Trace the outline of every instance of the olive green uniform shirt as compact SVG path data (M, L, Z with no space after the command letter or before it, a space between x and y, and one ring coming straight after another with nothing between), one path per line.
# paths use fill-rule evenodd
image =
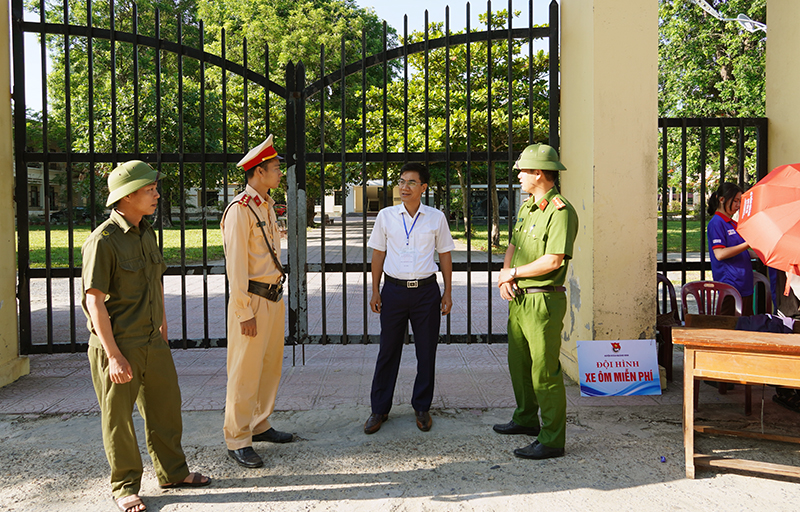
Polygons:
M161 277L167 268L156 241L155 232L147 220L143 219L138 227L132 225L114 209L108 219L93 231L82 247L83 264L82 273L82 306L87 318L87 326L91 334L89 342L90 347L102 348L86 306L86 290L93 288L106 294L105 305L110 317L114 339L119 347L132 348L143 346L158 335L164 316Z
M525 201L520 208L517 222L510 242L516 247L511 262L511 267L518 267L534 261L545 254L564 254L564 263L557 269L547 274L534 277L516 278L517 285L521 288L564 285L568 266L567 262L572 257L574 241L577 235L578 223L578 216L572 205L553 187L538 202L534 202L534 195Z

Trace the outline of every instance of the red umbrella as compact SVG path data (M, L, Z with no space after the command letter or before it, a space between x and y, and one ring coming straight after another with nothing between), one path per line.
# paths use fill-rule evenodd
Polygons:
M800 164L780 165L749 190L742 195L737 230L764 263L771 267L800 275Z

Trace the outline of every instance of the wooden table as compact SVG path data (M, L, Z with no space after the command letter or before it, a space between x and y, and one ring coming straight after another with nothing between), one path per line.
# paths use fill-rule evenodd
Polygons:
M750 432L723 430L694 425L694 409L693 402L695 379L704 379L745 384L769 384L800 389L800 334L767 333L708 328L673 328L673 343L685 346L684 375L683 426L687 478L695 478L695 466L709 466L765 473L800 478L800 467L705 455L694 452L694 431L800 443L800 438Z

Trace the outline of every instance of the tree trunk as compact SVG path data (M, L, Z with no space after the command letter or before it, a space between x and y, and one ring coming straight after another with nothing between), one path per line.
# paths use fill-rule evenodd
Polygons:
M154 215L154 229L163 228L170 228L173 226L171 218L171 191L166 187L162 187L162 195L160 205Z
M315 197L307 196L306 201L307 226L308 227L315 228L316 226L314 221L315 211Z
M456 170L458 175L460 187L462 195L462 216L464 228L464 233L467 233L468 224L467 223L469 215L468 190L466 184L465 179L462 172L461 166L456 166Z
M491 210L490 214L491 220L491 235L490 246L495 247L500 246L500 236L499 231L500 227L499 222L499 203L497 189L495 167L495 163L491 161L489 168L489 185L487 193L491 196Z

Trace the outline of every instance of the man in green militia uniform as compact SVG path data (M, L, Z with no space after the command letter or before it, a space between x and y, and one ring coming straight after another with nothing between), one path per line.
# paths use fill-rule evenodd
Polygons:
M564 283L578 228L578 217L572 205L560 194L555 186L557 171L566 169L559 160L557 152L551 146L535 144L524 149L515 166L522 189L531 195L520 208L517 221L498 281L501 296L510 302L508 326L508 361L517 407L509 423L494 425L494 430L501 434L524 434L538 438L528 446L514 450L515 456L531 459L543 459L564 456L566 421L566 399L561 366L559 360L563 322L567 307ZM538 415L541 409L541 425Z
M144 420L147 445L160 487L206 486L212 481L203 475L189 472L181 444L182 427L181 400L176 371L168 343L161 277L166 269L153 229L144 216L154 214L159 196L156 186L159 173L143 162L135 160L123 164L113 170L108 179L109 197L106 205L113 208L110 217L93 231L82 248L82 304L90 333L88 354L93 382L100 407L103 442L111 470L112 495L122 512L141 512L146 508L139 496L143 467L132 419L134 402Z

